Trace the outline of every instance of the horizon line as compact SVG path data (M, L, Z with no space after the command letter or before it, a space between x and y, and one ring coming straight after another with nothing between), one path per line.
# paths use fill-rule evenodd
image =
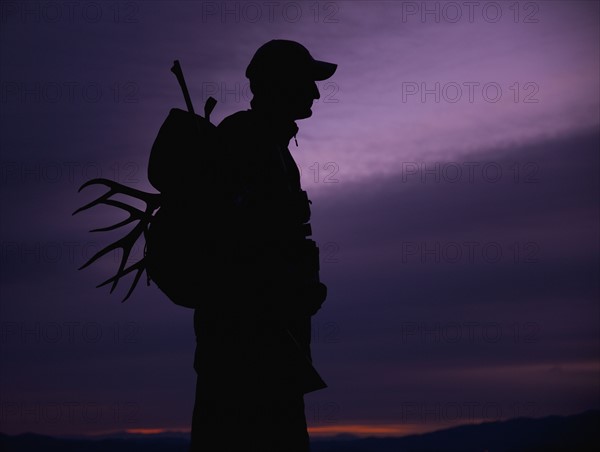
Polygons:
M333 439L340 436L352 436L358 439L370 437L387 438L393 437L398 438L414 435L426 434L458 427L482 425L488 423L503 422L520 419L538 420L550 417L564 417L577 416L592 412L599 412L600 408L591 408L580 412L566 415L562 414L551 414L538 417L525 416L497 419L462 419L451 421L446 421L415 423L355 423L335 424L316 426L308 426L308 431L311 439ZM2 432L0 434L8 436L33 435L45 436L68 439L105 439L115 436L127 434L132 435L149 436L167 434L190 434L190 428L172 427L145 427L76 434L51 434L28 431L10 434Z

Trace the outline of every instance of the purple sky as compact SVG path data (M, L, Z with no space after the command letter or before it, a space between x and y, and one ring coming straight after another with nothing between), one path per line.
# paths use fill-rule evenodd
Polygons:
M168 109L185 105L170 69L173 59L180 59L197 111L210 94L218 99L213 122L250 105L244 70L256 48L272 38L301 41L315 57L339 64L333 79L319 83L321 94L312 118L299 122L298 147L290 147L302 172L302 182L313 202L313 231L322 251L322 275L331 295L314 320L313 358L330 388L307 396L307 418L314 434L353 432L393 434L430 430L446 425L513 417L576 413L599 406L598 212L599 83L599 2L479 2L471 12L464 2L271 2L145 2L4 2L0 3L0 235L0 431L11 434L28 431L52 434L97 433L128 429L188 429L194 394L192 311L172 305L154 286L141 285L125 304L119 303L126 285L115 296L94 286L111 275L119 261L110 257L80 273L75 270L113 236L88 234L87 230L112 223L119 215L102 207L73 218L70 213L100 191L76 192L85 180L101 175L141 189L151 189L146 178L148 152Z

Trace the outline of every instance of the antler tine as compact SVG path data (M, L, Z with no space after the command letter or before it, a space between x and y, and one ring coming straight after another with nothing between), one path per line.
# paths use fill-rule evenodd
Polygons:
M78 270L81 270L87 267L101 257L105 255L109 252L123 246L119 244L121 243L123 239L119 239L96 253L87 262L81 266Z
M103 178L95 178L87 181L83 184L82 184L78 190L78 192L80 192L85 188L92 185L95 185L99 184L109 186L107 187L112 188L113 184L113 181Z
M143 266L144 258L143 258L135 264L126 268L125 267L133 246L140 234L137 229L144 229L143 225L139 224L124 237L120 239L96 253L93 257L80 268L80 270L88 266L96 260L109 252L118 248L123 249L123 255L117 273L112 277L97 286L98 288L113 282L109 293L113 293L117 286L120 278L138 268L138 272L129 291L126 296L122 301L124 302L130 295L137 284L145 267Z
M132 222L136 220L143 220L147 222L151 221L151 212L152 207L147 207L146 211L143 211L120 201L108 199L98 202L101 203L119 208L128 212L129 213L129 217L122 221L116 224L106 227L91 230L90 232L94 232L109 231L123 226Z
M125 269L126 264L129 257L134 244L141 232L140 224L139 224L131 231L123 239L128 246L122 246L123 252L120 265L111 287L110 294L114 291L118 284L120 277L128 273Z
M145 202L148 208L147 210L153 210L158 207L160 200L160 194L156 193L149 193L129 187L111 180L102 178L96 178L86 182L79 188L79 192L85 188L92 185L106 185L109 189L107 192L95 200L77 209L72 215L74 215L84 210L86 210L100 203L109 204L107 201L109 201L117 203L119 201L109 200L110 197L116 194L124 194L141 200ZM121 203L120 205L114 204L110 204L124 209L130 211L129 207L139 211L139 210ZM128 206L126 208L122 206Z
M110 188L111 190L144 200L148 200L151 202L160 195L157 193L149 193L136 189L127 186L112 180L103 178L96 178L90 180L85 183L79 188L79 192L85 188L92 185L104 185Z
M90 265L98 259L105 255L109 252L121 247L124 251L124 260L126 261L135 242L136 236L139 236L139 224L134 228L124 237L116 241L102 249L95 254L83 265L78 269L80 270L84 269ZM119 266L121 271L124 265Z
M110 190L95 200L81 207L71 214L74 215L84 210L86 210L108 199L112 195L117 193L116 189L115 182L108 179L100 178L96 178L88 181L81 185L78 191L80 193L83 189L92 185L106 185Z
M109 191L102 195L100 197L93 201L79 208L71 214L75 215L80 212L88 209L106 201L114 194L117 193L112 190L109 190Z
M117 272L118 273L96 286L98 288L102 287L111 283L118 282L119 279L135 270L139 272L143 272L145 262L143 257L142 259L134 264ZM136 278L134 280L134 287L139 279L139 278L136 274ZM125 297L128 298L129 294Z
M142 268L138 268L136 275L132 284L128 292L122 302L125 302L129 297L130 296L137 285L143 273L144 269L144 267L140 267ZM142 261L139 261L138 264L142 264Z
M106 227L93 229L88 232L104 232L113 230L126 225L136 220L133 216L129 216L128 218L116 224L109 226Z
M130 216L134 217L137 219L143 219L148 221L151 220L151 215L149 215L150 211L150 207L147 208L145 212L133 206L129 205L117 200L108 199L102 203L113 206L129 212Z

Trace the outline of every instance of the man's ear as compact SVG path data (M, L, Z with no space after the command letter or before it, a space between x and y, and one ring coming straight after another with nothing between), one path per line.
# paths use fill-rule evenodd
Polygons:
M255 97L260 98L270 103L277 102L285 91L284 90L285 87L281 80L271 79L258 79L250 81L250 88L252 93Z
M265 81L263 80L255 79L251 79L250 82L250 89L253 95L257 97L260 97L264 95L265 89Z

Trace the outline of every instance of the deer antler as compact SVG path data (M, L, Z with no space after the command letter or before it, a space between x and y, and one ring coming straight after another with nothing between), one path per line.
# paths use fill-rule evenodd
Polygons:
M85 183L80 187L79 192L90 185L104 185L110 188L107 192L93 201L76 210L73 215L100 204L110 205L129 212L129 217L122 221L110 226L94 229L89 232L111 231L136 221L139 222L126 236L112 243L99 251L78 269L84 269L109 252L120 248L124 251L117 273L112 277L97 286L101 287L112 282L110 293L114 292L120 278L136 270L133 282L123 301L127 300L135 288L145 268L145 256L133 265L126 267L127 261L134 245L142 234L146 234L154 212L160 205L160 194L149 193L129 187L108 179L96 178ZM118 194L123 194L143 201L147 206L144 211L120 201L109 198Z

